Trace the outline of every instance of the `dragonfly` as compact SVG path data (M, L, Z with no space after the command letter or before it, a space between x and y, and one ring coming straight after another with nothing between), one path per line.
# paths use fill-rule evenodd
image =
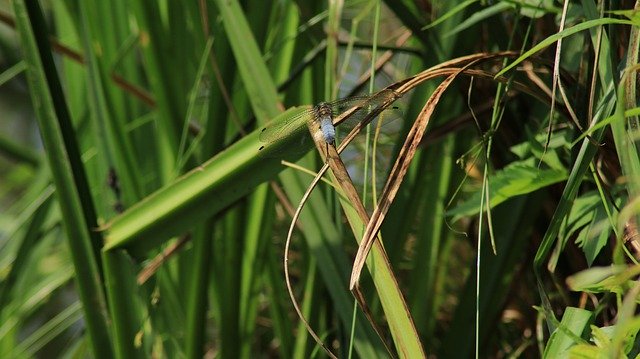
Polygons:
M328 102L322 102L291 117L264 127L259 136L260 141L266 144L270 144L282 140L297 131L306 130L306 123L311 123L318 126L318 129L327 145L334 145L335 141L336 133L333 121L337 117L342 113L354 107L358 107L348 118L349 124L354 124L363 120L366 116L379 109L382 105L399 97L395 91L387 89L371 95L355 96ZM284 151L303 151L311 148L311 142L302 138L300 142L295 144L295 148L288 147Z

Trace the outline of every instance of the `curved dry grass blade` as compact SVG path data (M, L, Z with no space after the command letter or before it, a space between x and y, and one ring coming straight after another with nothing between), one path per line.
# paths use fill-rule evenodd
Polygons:
M294 294L290 279L288 267L289 251L292 236L294 228L306 201L328 168L328 164L325 164L318 173L311 183L301 199L300 203L292 217L292 219L287 236L285 244L283 264L284 268L286 287L292 303L297 314L309 333L320 347L326 352L329 357L333 358L337 358L318 336L305 318Z
M309 123L308 126L319 153L324 157L325 163L313 180L304 194L292 218L285 244L283 265L287 290L296 313L309 333L325 352L332 358L337 358L322 341L304 317L296 298L291 284L288 266L289 250L294 227L309 196L326 171L330 167L340 186L345 192L346 196L351 202L364 223L368 223L368 215L363 205L339 155L364 126L363 124L374 118L378 112L383 110L399 97L393 90L385 90L389 92L379 94L385 96L385 102L370 114L347 135L337 150L332 144L328 146L316 124ZM353 293L370 323L382 341L387 351L391 354L391 350L383 339L382 330L375 322L371 312L367 307L361 293ZM334 123L340 123L360 109L362 106L358 105L344 112L334 119Z
M356 286L358 281L367 256L388 210L395 197L405 175L426 130L427 125L442 95L456 77L475 62L471 62L466 67L459 70L451 75L442 82L434 92L425 105L411 129L395 163L380 198L379 204L374 211L368 224L357 252L352 271L350 282L350 289L353 290Z
M361 200L344 164L339 156L339 152L332 146L329 150L327 161L335 177L337 182L363 223L369 223L369 216ZM352 292L360 307L368 320L380 338L388 352L392 355L391 350L384 339L382 328L378 325L359 288ZM377 241L380 252L384 258L384 264L389 267L389 272L393 275L391 270L390 261L383 246L381 241ZM348 142L343 142L340 147L340 151L345 148ZM397 281L394 276L395 283L397 287Z
M288 266L289 252L293 231L302 210L313 190L319 182L329 167L329 161L325 163L313 180L302 197L298 206L292 217L292 220L290 225L285 243L283 264L287 289L289 295L293 306L298 316L309 333L320 347L326 352L329 357L333 358L337 358L323 342L307 321L302 312L296 298L291 284ZM320 154L323 155L327 154L329 159L339 157L334 145L329 145L324 141L323 136L317 125L309 123L308 126L312 136ZM348 110L336 119L341 120L358 111L359 105ZM341 152L346 146L346 142L340 149ZM328 155L330 150L333 150L332 155Z
M337 183L342 191L341 195L347 198L357 214L362 223L369 223L369 216L360 198L344 164L339 155L361 130L369 122L403 94L388 88L375 93L372 97L383 98L383 100L374 100L375 103L381 103L378 107L359 122L343 140L337 150L332 146L328 148L328 155L326 161L331 169ZM388 353L393 356L392 351L384 339L383 330L377 323L360 290L356 288L352 293L367 319L380 338ZM398 282L391 269L390 261L380 240L374 243L381 258L380 265L385 266L392 286L400 293ZM337 125L359 109L357 105L334 120ZM320 136L314 136L318 150L323 154L326 146ZM416 328L411 318L407 313L408 325L417 338ZM407 305L400 294L397 299L397 304L401 305L408 313ZM420 345L413 353L425 357L423 349ZM310 126L311 131L315 129ZM408 332L403 334L409 336Z
M539 165L542 163L542 158L546 153L548 149L551 139L553 120L554 113L556 100L556 92L558 88L559 79L560 59L562 51L562 44L564 38L560 37L557 42L554 63L552 78L552 87L551 104L549 116L549 123L547 132L547 136L544 147L543 153L540 160ZM563 32L566 22L566 16L568 9L568 1L565 1L564 3L560 25L558 32Z
M297 314L309 333L323 350L332 358L337 358L335 356L316 333L305 318L294 294L290 279L288 266L289 250L293 231L302 210L313 190L320 181L329 167L329 162L326 162L314 178L301 199L300 203L293 215L285 243L283 266L284 266L285 280L289 296ZM331 161L339 158L339 154L354 137L357 132L353 131L349 141L344 141L338 152L333 145L327 146L322 137L322 134L317 132L317 126L309 124L309 129L321 155L329 154L324 151L332 153L328 157ZM339 116L336 120L342 120L357 111L358 105ZM366 217L366 210L364 214Z

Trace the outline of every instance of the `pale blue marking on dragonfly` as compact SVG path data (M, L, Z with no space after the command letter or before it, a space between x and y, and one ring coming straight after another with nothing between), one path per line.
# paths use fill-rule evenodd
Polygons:
M336 110L335 113L332 107L332 103L322 102L314 107L313 110L315 119L319 120L319 125L323 140L328 144L335 144L335 136L336 132L333 123L333 118L337 113L340 109Z
M368 115L377 109L386 102L399 97L399 94L392 90L384 90L372 95L356 96L337 100L330 102L322 102L315 106L305 110L289 118L267 126L262 129L259 138L261 142L270 144L288 137L291 133L307 127L303 125L310 122L317 124L325 142L332 145L335 144L336 131L333 122L335 118L345 111L357 106L360 107L348 117L348 124L354 124L360 122ZM310 144L303 141L300 146L305 150L310 149ZM287 150L295 151L297 149L289 148Z

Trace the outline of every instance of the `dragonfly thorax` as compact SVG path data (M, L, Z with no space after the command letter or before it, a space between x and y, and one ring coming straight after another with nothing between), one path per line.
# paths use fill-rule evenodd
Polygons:
M333 144L335 140L335 128L333 125L333 110L330 104L323 102L317 105L314 109L316 119L319 119L320 130L323 136L323 140L329 144Z

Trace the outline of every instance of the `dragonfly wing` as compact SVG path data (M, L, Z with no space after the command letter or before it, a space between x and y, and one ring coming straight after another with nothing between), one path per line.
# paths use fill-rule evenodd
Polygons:
M277 121L272 121L263 127L259 136L260 141L264 143L272 143L282 139L299 130L313 115L313 109L305 109L305 110L290 117Z
M351 108L355 106L361 106L371 98L371 96L362 95L364 96L355 96L347 98L334 101L329 104L332 108L334 117L335 117Z
M293 160L297 154L308 152L313 146L313 142L309 134L306 123L312 119L314 114L313 109L307 106L301 109L291 109L265 126L260 130L259 139L265 146L260 147L259 151L266 157L279 158Z
M369 96L356 96L337 101L333 108L339 114L355 106L360 106L360 108L353 113L345 120L346 124L344 127L352 127L363 119L372 112L376 110L387 101L397 97L396 93L392 90L384 90Z

